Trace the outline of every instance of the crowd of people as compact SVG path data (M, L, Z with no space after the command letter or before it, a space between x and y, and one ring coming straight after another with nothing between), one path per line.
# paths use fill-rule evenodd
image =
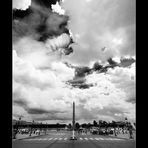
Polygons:
M128 135L130 139L134 139L134 135L136 130L136 127L135 127L130 124L129 125L123 126L111 126L105 125L107 126L103 126L95 125L97 126L92 125L88 127L86 125L85 127L81 125L79 126L75 126L75 131L79 134L89 134L106 135L112 135L117 136L123 134L121 135L126 135L126 136ZM17 134L29 134L30 137L33 134L38 135L42 134L40 133L46 134L46 131L47 133L49 129L47 128L31 128L33 127L26 128L16 127L18 128L13 128L13 139L15 139ZM72 128L73 127L69 128L68 128L68 126L65 128L54 128L57 129L57 133L60 130L70 130L70 131L74 129Z
M87 133L91 134L104 135L111 135L118 136L120 133L120 135L123 134L123 135L125 134L129 135L129 138L132 139L134 138L133 131L135 131L133 128L129 127L122 127L124 128L119 127L113 128L112 127L104 128L105 127L102 128L93 127L89 129L85 128L81 128L77 130L77 133L80 134L89 134Z
M33 135L31 134L40 135L42 131L43 134L43 131L46 135L46 129L43 130L39 129L31 129L26 128L22 129L13 129L12 134L13 137L11 138L16 139L16 135L19 134L23 134L21 135L25 134L29 134L29 136Z

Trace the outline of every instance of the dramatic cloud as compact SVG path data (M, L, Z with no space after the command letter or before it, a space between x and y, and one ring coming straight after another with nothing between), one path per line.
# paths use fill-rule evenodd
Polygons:
M120 120L126 116L131 122L135 120L135 53L135 40L134 36L135 30L135 25L134 20L135 14L134 9L134 0L117 1L101 0L96 1L92 0L83 1L65 0L61 4L65 12L61 13L62 10L59 5L60 0L33 0L26 3L18 1L14 1L13 20L13 117L17 119L22 115L24 120L31 121L33 120L52 123L59 122L66 123L70 123L72 118L72 102L75 101L76 105L76 120L80 122L90 122L94 120Z
M131 56L135 55L135 0L126 0L122 1L116 0L92 0L88 2L84 0L65 0L62 5L65 9L65 13L70 16L69 27L73 34L73 36L77 43L77 45L73 46L75 52L69 60L76 63L87 64L91 61L95 61L98 59L105 60L111 57L118 56L131 55Z
M91 63L91 66L90 67L82 66L84 67L79 67L75 66L74 69L75 67L75 78L74 76L73 80L69 80L68 83L69 84L73 86L74 87L76 87L84 89L94 86L93 85L92 83L88 84L85 83L86 81L85 77L88 75L92 74L93 72L104 73L108 72L109 69L114 69L116 67L127 67L132 66L130 65L136 61L132 58L122 58L120 59L116 57L115 56L114 60L111 58L110 58L106 61L109 63L104 65L98 62ZM132 70L134 74L134 69L132 69Z
M64 63L60 62L58 62L55 60L51 62L49 67L45 69L44 68L44 64L42 65L43 67L38 67L33 63L35 62L27 59L29 58L18 57L18 56L15 50L13 52L13 89L14 115L17 114L17 108L23 108L19 110L20 115L22 114L29 114L23 118L27 118L30 113L30 117L37 119L40 113L41 114L50 114L53 112L60 112L60 113L70 108L71 106L71 100L68 99L70 98L65 99L64 96L70 90L66 84L65 83L68 79L72 79L74 76L74 69L67 67ZM49 117L46 119L53 120L55 119L49 119ZM33 114L37 115L35 118ZM45 65L47 64L46 62Z
M132 64L130 67L124 68L120 67L110 68L105 75L105 73L94 72L91 74L85 76L85 80L86 84L93 84L92 86L86 89L71 87L65 83L67 79L72 79L74 76L74 69L67 68L65 64L61 63L56 63L52 64L51 68L46 70L34 68L35 69L27 69L28 67L25 68L25 64L21 61L24 66L23 66L23 70L19 71L14 67L15 71L13 78L14 78L14 105L22 107L32 118L38 120L42 120L46 119L46 121L50 120L52 124L53 120L64 120L65 116L65 122L70 122L72 113L72 100L76 101L76 119L79 121L92 121L93 119L97 119L114 120L126 117L131 120L134 120L135 116L134 112L135 106L133 99L133 97L135 101L135 86L134 79L135 81L134 66L136 65ZM18 68L22 68L22 64L18 64L20 61L15 61L18 65L16 66L21 66ZM121 114L120 118L116 115L120 113ZM40 73L45 75L40 77ZM50 114L54 112L54 117ZM32 74L32 78L28 77ZM129 89L131 90L129 93Z
M63 34L61 33L65 33L69 34L69 30L67 28L68 16L64 15L60 15L56 13L55 14L49 6L49 9L47 4L49 4L51 7L51 4L55 4L47 1L36 0L32 0L31 4L28 9L24 10L20 10L16 9L13 10L13 40L15 41L21 37L27 36L31 37L36 40L43 41L51 37L53 37Z

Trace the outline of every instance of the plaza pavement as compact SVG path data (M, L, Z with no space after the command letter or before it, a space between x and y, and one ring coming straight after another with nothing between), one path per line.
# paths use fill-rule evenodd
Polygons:
M118 133L116 137L113 133L113 135L109 135L111 136L120 138L129 139L131 139L128 137L130 137L128 132L128 134L124 134L120 133L119 135ZM136 132L133 132L133 139L136 140Z

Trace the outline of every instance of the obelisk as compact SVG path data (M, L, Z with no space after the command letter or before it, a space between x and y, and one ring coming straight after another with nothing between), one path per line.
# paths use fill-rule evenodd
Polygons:
M73 102L73 114L72 127L72 135L71 139L74 140L76 140L77 139L75 135L75 102Z
M73 125L73 132L75 129L75 102L73 102L73 123L72 121Z

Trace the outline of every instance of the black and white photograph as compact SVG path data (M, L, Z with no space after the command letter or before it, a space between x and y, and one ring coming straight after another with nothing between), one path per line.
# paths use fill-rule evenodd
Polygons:
M136 148L136 0L12 0L12 132L12 148Z

